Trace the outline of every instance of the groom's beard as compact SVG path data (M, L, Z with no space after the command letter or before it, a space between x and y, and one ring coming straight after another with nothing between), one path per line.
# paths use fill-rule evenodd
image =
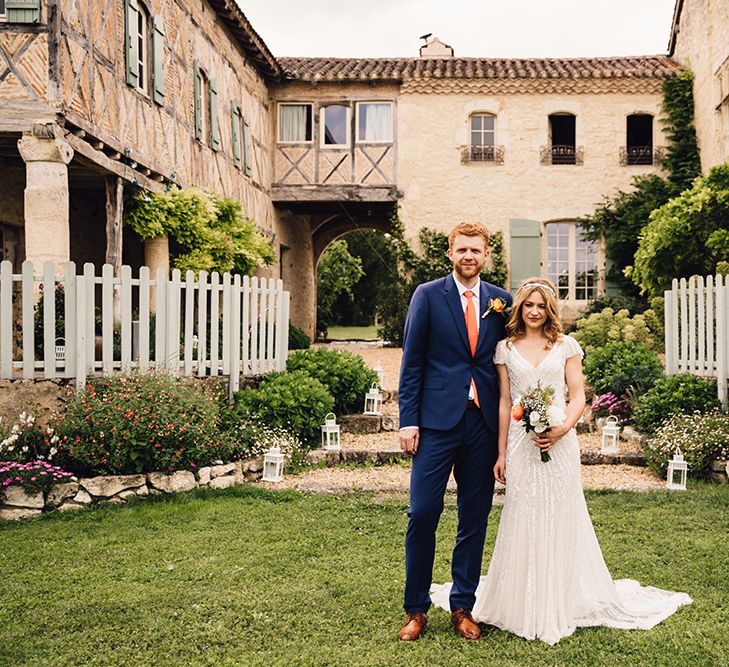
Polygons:
M475 262L470 264L464 265L461 263L454 264L454 270L460 278L467 280L471 279L480 274L486 262L479 263Z

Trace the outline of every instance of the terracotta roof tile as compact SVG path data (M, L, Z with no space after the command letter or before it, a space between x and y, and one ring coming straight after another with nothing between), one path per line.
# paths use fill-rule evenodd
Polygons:
M375 80L398 81L434 78L441 79L579 79L602 78L665 78L677 70L679 65L667 55L650 56L597 58L531 59L445 58L381 58L373 59L313 58L299 58L283 57L277 59L288 79L310 81L342 81Z

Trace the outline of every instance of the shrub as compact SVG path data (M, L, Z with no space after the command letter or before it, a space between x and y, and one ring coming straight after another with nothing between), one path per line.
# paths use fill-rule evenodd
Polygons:
M302 370L269 373L263 380L258 388L246 388L236 393L234 410L237 414L238 419L245 420L254 415L270 427L281 427L300 439L307 447L318 441L321 425L325 416L334 406L334 400L323 384Z
M365 393L378 378L374 371L366 367L362 357L348 351L327 349L323 347L318 347L307 350L295 352L288 357L287 370L292 371L302 370L325 386L334 399L334 411L338 414L345 414L362 411Z
M53 420L55 443L65 467L81 474L124 474L195 468L226 456L228 444L220 428L220 408L214 396L189 383L183 383L163 374L145 374L92 379L85 390L68 407L66 412Z
M708 413L677 414L665 421L648 441L645 450L646 460L651 469L662 476L666 474L668 462L674 453L681 453L688 464L688 476L700 478L708 475L711 461L717 459L726 459L729 455L729 413L714 410Z
M595 417L604 417L613 416L617 417L620 424L624 424L628 422L631 414L631 406L629 401L611 392L607 392L594 397L591 405L592 413Z
M295 326L290 324L289 326L288 349L291 350L308 349L311 345L311 340L307 334L302 330Z
M644 345L625 342L612 342L592 352L585 361L584 370L586 378L597 394L610 392L619 397L623 397L629 388L633 387L636 391L646 391L662 376L663 368L658 354Z
M715 384L709 380L697 377L690 374L678 374L659 379L651 389L637 397L634 407L633 420L635 427L640 431L647 434L653 433L664 420L676 414L689 414L696 411L703 413L720 406Z
M648 310L631 318L628 311L623 309L616 312L611 308L605 308L601 312L592 314L577 321L575 331L573 335L579 342L588 357L593 352L611 342L623 341L635 344L641 344L652 349L659 349L663 339L649 328L648 321L655 322L655 313Z
M19 416L18 420L9 430L0 425L0 460L6 461L27 462L37 460L51 460L56 451L49 452L49 448L46 444L46 435L35 424L35 417L24 411Z
M236 411L228 411L225 421L231 444L229 460L235 460L251 458L262 458L269 449L274 446L278 447L288 461L301 462L305 451L304 446L298 438L279 426L272 426L265 424L256 416L242 420L240 413Z

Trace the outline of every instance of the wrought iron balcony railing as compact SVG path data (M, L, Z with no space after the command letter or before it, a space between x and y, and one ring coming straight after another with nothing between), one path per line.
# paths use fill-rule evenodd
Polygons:
M481 163L504 164L504 146L478 145L461 146L461 161L463 164L472 163Z
M620 147L620 166L641 165L654 165L659 164L664 154L663 147L654 147L650 146L626 146Z
M540 153L540 164L545 165L582 165L584 161L584 151L583 147L577 147L573 145L552 145L550 146L542 147Z

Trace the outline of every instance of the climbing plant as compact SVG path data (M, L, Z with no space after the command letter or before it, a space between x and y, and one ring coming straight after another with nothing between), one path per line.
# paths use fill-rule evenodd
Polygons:
M272 242L259 231L254 222L244 216L242 206L238 201L196 188L173 188L169 192L155 193L140 191L134 196L132 208L125 216L125 222L144 239L166 235L170 237L173 267L183 270L232 271L249 275L259 266L272 264L275 259Z

